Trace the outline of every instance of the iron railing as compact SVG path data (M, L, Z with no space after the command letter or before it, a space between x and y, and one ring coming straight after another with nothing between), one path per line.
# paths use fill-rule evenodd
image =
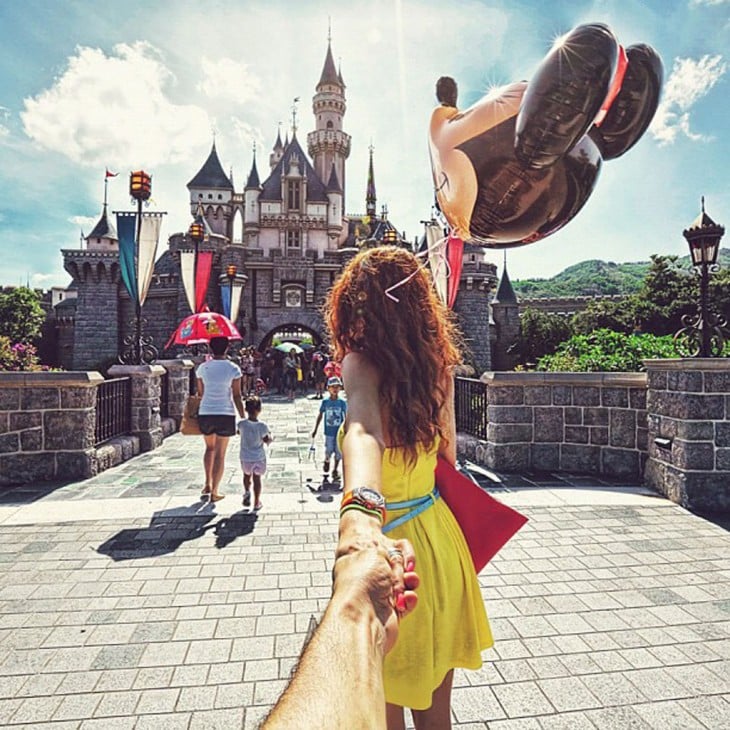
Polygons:
M97 387L95 446L118 436L131 432L131 377L126 377L106 380Z
M160 417L165 418L169 416L169 372L166 372L161 375L160 380Z
M457 377L455 381L455 404L456 426L457 432L467 434L483 440L487 440L487 385L479 380L469 378Z

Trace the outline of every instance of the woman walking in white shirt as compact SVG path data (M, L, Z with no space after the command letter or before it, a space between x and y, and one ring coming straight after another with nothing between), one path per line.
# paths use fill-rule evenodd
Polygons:
M199 426L205 440L205 452L204 456L205 482L202 494L213 503L225 497L219 491L219 485L223 476L225 464L225 456L229 438L236 433L236 410L242 419L244 411L241 393L241 372L240 367L226 358L229 342L227 337L213 337L209 342L212 358L198 366L196 373L198 394L201 398L198 419Z

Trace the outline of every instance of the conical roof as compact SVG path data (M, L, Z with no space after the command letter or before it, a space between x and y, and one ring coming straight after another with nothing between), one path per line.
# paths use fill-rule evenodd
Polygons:
M253 188L260 188L260 182L259 175L257 170L255 152L251 169L245 187L246 189Z
M326 188L326 193L342 193L343 191L339 182L337 175L336 168L333 162L331 168L331 173Z
M376 202L376 192L374 176L373 155L373 150L371 146L370 153L368 174L366 196L366 203L370 206L374 206Z
M200 170L188 184L188 189L195 188L208 188L233 190L233 186L229 178L224 171L217 154L216 147L214 142L210 153L206 161Z
M107 238L118 241L117 233L115 228L109 220L107 213L107 207L105 204L100 218L91 232L86 238L87 241L92 238Z
M494 302L502 304L517 304L518 302L507 271L506 263L505 263L494 300Z
M344 86L342 79L336 68L332 55L330 42L328 46L322 73L317 87L324 85L331 85Z
M281 139L280 133L280 129L278 129L277 133L277 137L273 150L276 152L283 150L283 145Z

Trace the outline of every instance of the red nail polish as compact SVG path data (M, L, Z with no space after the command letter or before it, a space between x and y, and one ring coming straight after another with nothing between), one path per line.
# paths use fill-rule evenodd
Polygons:
M400 612L406 611L406 602L404 594L399 594L395 601L396 609Z
M405 569L408 572L412 572L414 569L415 565L413 560L411 559L410 558L406 564Z

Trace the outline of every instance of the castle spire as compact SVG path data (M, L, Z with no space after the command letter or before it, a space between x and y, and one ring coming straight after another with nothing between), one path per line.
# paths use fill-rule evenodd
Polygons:
M334 85L340 87L343 85L342 79L335 65L331 48L331 31L328 35L328 45L324 64L321 76L317 88L318 88L324 85Z
M369 164L366 195L366 214L372 219L374 219L376 215L376 192L374 176L373 156L374 148L372 144L369 147Z
M494 298L494 303L517 305L517 297L512 286L507 270L506 255L506 248L504 251L504 261L502 274L498 286L497 292Z

